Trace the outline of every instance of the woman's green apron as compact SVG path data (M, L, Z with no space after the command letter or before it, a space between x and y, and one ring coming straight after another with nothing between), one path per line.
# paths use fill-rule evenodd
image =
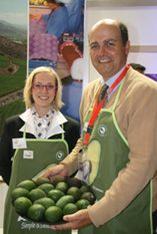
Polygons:
M15 154L13 158L12 172L11 179L7 195L5 204L4 225L4 234L29 234L27 233L34 234L36 233L41 234L51 234L55 232L51 229L49 229L49 226L45 224L40 224L31 222L22 218L16 213L14 208L11 203L11 193L17 184L23 180L27 179L31 179L42 171L46 167L51 164L56 164L60 162L68 153L68 146L64 139L47 139L49 140L41 139L26 139L27 149L16 149ZM58 232L61 233L68 234L72 232L68 231L66 232Z
M127 141L123 135L118 125L115 114L115 108L118 102L121 91L123 85L123 81L119 88L115 101L113 105L110 109L102 109L94 126L91 136L89 144L86 150L85 149L86 160L89 160L91 165L91 172L89 176L88 181L92 186L98 200L102 198L104 194L110 187L115 179L118 175L119 171L126 167L126 165L129 161L128 155L129 153L129 149ZM79 230L79 234L135 234L152 234L152 225L151 194L151 181L136 198L119 214L103 225L97 229L94 225ZM89 115L87 118L87 123L89 120Z

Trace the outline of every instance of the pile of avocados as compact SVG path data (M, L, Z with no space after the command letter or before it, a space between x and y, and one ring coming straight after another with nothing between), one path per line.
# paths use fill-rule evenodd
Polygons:
M19 183L13 191L11 195L12 199L12 203L14 207L16 212L21 216L30 220L34 222L53 224L62 223L63 221L63 216L69 214L73 214L79 210L84 209L93 204L96 199L94 194L90 186L81 181L74 177L68 177L56 176L52 182L49 179L40 177L36 180L25 180Z

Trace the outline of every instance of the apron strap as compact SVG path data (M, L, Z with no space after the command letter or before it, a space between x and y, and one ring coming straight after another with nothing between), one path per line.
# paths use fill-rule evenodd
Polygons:
M27 139L26 138L26 123L25 125L23 134L23 138Z
M64 140L64 133L61 134L61 139ZM61 125L63 130L64 130L64 125L63 124Z
M119 87L118 92L115 99L114 103L111 108L111 111L114 111L116 107L119 100L119 99L121 92L125 79L123 79Z
M127 139L126 139L121 130L119 127L119 126L116 119L115 113L115 109L119 100L119 99L121 92L124 82L124 80L123 80L120 85L118 91L118 92L115 99L113 106L110 108L112 115L114 124L120 136L127 146L129 147Z

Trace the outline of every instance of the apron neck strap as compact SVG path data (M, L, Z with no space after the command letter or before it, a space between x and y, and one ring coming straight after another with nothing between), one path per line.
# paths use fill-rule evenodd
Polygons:
M26 138L26 124L24 125L23 138L27 139Z
M64 133L61 134L61 139L64 140ZM64 125L62 123L62 128L64 131Z
M119 99L123 85L125 80L123 80L120 85L120 86L118 90L118 92L115 99L114 103L111 108L112 111L114 111L116 107L119 100Z

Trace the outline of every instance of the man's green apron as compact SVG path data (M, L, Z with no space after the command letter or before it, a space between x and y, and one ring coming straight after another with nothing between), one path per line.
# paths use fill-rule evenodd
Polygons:
M11 179L7 196L5 204L4 225L4 234L29 234L27 233L34 234L36 233L41 234L51 234L55 232L46 224L35 223L25 220L16 213L14 208L11 203L11 193L18 183L26 179L31 179L38 174L45 168L49 165L54 163L55 164L59 163L68 153L68 146L64 139L50 139L46 140L40 139L26 139L27 147L26 149L17 149L13 158L13 162ZM68 231L66 232L58 232L61 233L68 234L72 232Z
M119 171L126 167L126 165L129 161L128 155L129 153L129 149L127 141L123 135L120 129L116 120L115 112L115 108L118 102L122 87L123 81L119 88L115 101L113 105L110 109L102 109L97 119L92 132L89 144L86 150L86 160L89 160L91 163L91 172L89 178L89 182L92 186L98 200L102 198L104 194L110 187L115 179L117 178ZM119 214L103 225L97 229L94 225L79 230L79 233L90 234L152 234L152 225L151 196L151 181L136 198ZM87 119L87 123L89 119L89 115Z

